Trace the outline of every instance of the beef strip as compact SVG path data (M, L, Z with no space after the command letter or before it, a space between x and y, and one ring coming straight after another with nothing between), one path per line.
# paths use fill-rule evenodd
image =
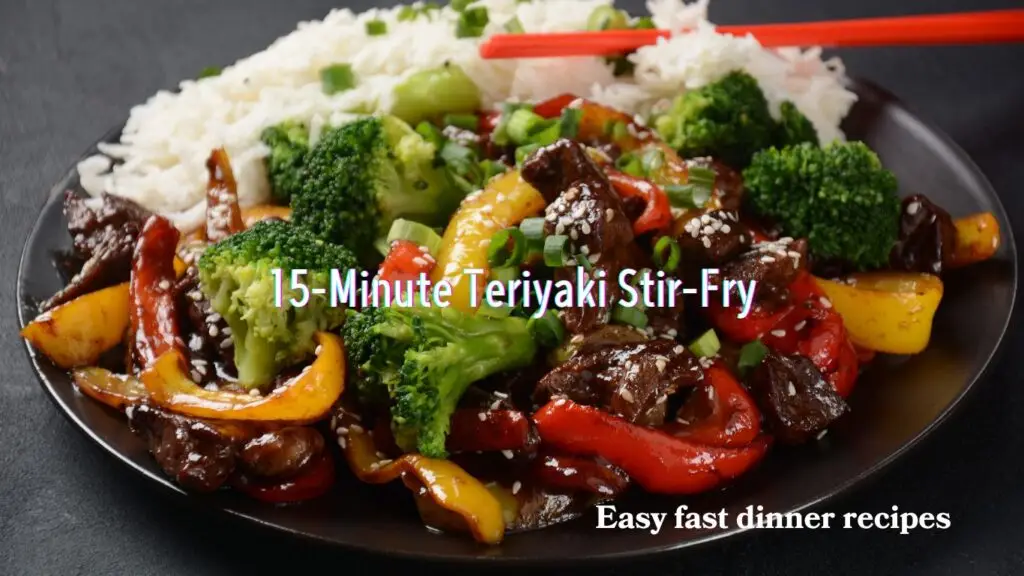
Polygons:
M943 209L929 200L926 196L919 194L905 198L902 203L899 238L890 255L890 267L897 270L927 273L938 275L942 273L944 265L951 259L956 243L956 228L950 215Z
M702 381L703 375L698 359L683 346L669 340L659 339L642 343L605 346L577 354L571 359L552 371L539 382L534 394L534 400L541 404L554 396L565 396L577 403L600 406L632 422L656 426L664 421L667 397L681 387L692 386Z
M256 476L278 478L292 476L300 472L323 451L324 441L319 432L312 428L275 426L244 422L217 421L194 418L169 412L145 403L130 405L126 411L131 430L146 439L150 451L164 472L184 488L199 492L210 492L222 486L237 470Z
M588 279L603 277L608 279L608 294L603 304L565 309L562 320L571 333L584 333L609 320L611 307L620 297L617 279L619 273L631 260L634 249L632 227L624 212L622 203L604 173L588 154L584 146L564 139L539 150L522 165L522 177L539 190L547 202L545 232L549 235L568 235L570 254L585 256L591 264L593 270L587 271L578 266L559 268L555 274L555 280L573 280L581 273Z
M822 375L810 359L802 356L787 356L769 352L751 374L749 381L754 397L772 431L782 442L796 444L805 442L824 430L834 421L847 412L848 406L832 385Z
M788 288L806 262L806 241L783 237L778 240L758 243L753 245L746 251L724 265L721 270L722 277L727 280L756 281L755 298L758 304L768 307L787 302L789 295Z
M84 198L69 190L64 197L64 212L73 241L73 259L84 261L82 267L62 290L43 303L41 309L46 310L85 294L129 280L131 273L131 262L135 244L143 226L152 213L131 201L114 195L104 194L98 198Z
M176 300L183 317L179 321L185 328L183 336L187 345L191 376L194 381L206 384L216 382L219 377L214 367L219 364L234 372L233 343L227 323L220 315L213 311L211 304L199 288L198 272L196 266L191 266L175 285Z

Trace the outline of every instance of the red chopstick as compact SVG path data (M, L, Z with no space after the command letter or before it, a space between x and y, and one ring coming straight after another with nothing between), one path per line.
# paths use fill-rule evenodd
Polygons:
M979 12L774 24L717 26L717 32L739 36L752 35L765 47L803 46L850 47L917 45L1002 43L1024 41L1024 8ZM480 45L480 56L485 59L530 58L584 56L604 56L623 53L656 43L658 38L671 36L668 30L608 30L610 31L530 34L503 34L491 36Z

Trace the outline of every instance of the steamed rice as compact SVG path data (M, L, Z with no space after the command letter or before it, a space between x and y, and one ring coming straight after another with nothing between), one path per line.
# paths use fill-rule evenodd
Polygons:
M263 128L290 118L308 122L314 140L324 126L340 124L353 116L353 111L388 111L393 88L412 73L451 61L461 66L480 87L486 107L506 100L535 101L569 91L634 114L646 114L685 90L698 88L736 69L746 70L759 82L775 115L782 101L789 99L813 122L822 142L844 138L838 126L856 97L843 86L843 67L837 59L822 61L820 50L767 50L752 39L717 34L706 18L708 1L650 0L647 6L658 28L691 31L638 50L631 58L635 66L634 76L616 78L603 58L576 58L486 61L477 56L478 38L455 38L456 12L447 7L414 21L398 22L398 7L356 14L347 9L334 10L321 21L305 22L264 50L224 69L220 76L182 82L178 92L161 91L132 110L119 143L101 145L102 154L85 159L78 167L83 188L93 196L106 192L126 197L170 219L185 232L202 225L205 211L206 160L211 150L222 145L230 155L242 207L266 202L270 195L262 159L268 151L259 140ZM491 20L483 36L502 32L504 24L516 16L527 32L581 30L594 7L611 3L606 0L479 0L476 5L487 6ZM319 75L321 68L341 61L350 64L359 82L354 89L328 97L322 90ZM387 35L367 36L364 23L377 19L387 23Z

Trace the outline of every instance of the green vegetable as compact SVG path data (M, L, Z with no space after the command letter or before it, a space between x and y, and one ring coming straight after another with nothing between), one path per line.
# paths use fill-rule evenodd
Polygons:
M521 34L526 32L519 18L518 17L514 17L505 23L504 28L507 33L514 34Z
M365 23L365 27L367 35L372 36L377 36L387 34L387 26L386 22L379 20L372 20Z
M710 198L712 189L688 183L686 184L670 184L663 187L671 205L677 208L702 208Z
M460 12L466 9L469 5L476 0L451 0L448 5L454 10Z
M642 329L646 328L649 323L649 319L644 311L636 307L629 307L625 306L620 303L615 306L612 311L611 318L612 322L618 324L627 325Z
M222 73L222 69L219 67L212 67L207 67L201 70L197 78L197 79L201 79L218 76Z
M330 306L330 270L337 269L343 274L356 266L356 259L347 249L323 242L308 232L282 221L262 221L245 230L207 248L198 263L200 285L213 310L224 318L230 328L239 382L246 388L261 388L270 384L281 369L298 362L314 352L314 332L336 328L344 321L344 309ZM292 270L308 270L293 284ZM313 288L325 289L325 294L313 294ZM281 269L280 278L275 280L274 269ZM280 289L280 301L275 297Z
M776 147L783 147L807 142L815 145L819 144L818 135L812 123L796 107L792 102L786 101L781 104L780 109L781 118L777 125L775 140Z
M721 347L721 343L714 330L710 329L704 333L689 345L689 350L695 355L699 357L712 357L717 354Z
M520 110L525 110L532 113L532 105L523 103L506 102L501 104L501 112L498 123L492 132L491 139L496 145L503 146L514 144L508 132L508 125L515 113Z
M560 138L574 139L578 136L579 127L582 117L582 110L578 108L565 107L562 111L559 122L560 130Z
M525 108L513 111L505 128L506 132L513 143L518 144L525 144L530 143L530 137L536 129L546 119Z
M489 22L489 16L487 8L483 7L476 7L463 10L456 25L456 37L461 38L471 38L480 37Z
M476 111L481 105L480 92L476 85L460 67L450 62L439 67L418 72L412 75L394 90L391 113L409 124L413 124L448 113L466 113Z
M750 369L755 367L760 364L763 359L767 354L769 350L760 340L755 340L744 345L740 351L737 364L738 369L743 373Z
M309 151L308 138L308 129L302 123L288 121L266 128L261 135L261 141L270 148L270 154L264 159L271 187L271 198L278 204L288 204L293 194L302 186L305 160Z
M662 270L669 273L673 272L679 266L681 259L681 249L677 241L673 238L669 236L662 236L655 245L652 257L655 264Z
M495 233L488 246L487 256L489 265L493 268L517 266L523 262L527 252L527 240L523 232L516 228L506 228Z
M391 116L378 117L370 116L326 130L307 156L302 187L291 196L292 221L312 231L323 240L348 246L369 266L377 259L375 244L389 231L393 222L400 217L432 226L444 226L463 197L449 182L443 170L434 166L436 147L400 120Z
M542 147L540 144L527 144L516 148L515 153L516 166L520 166L533 154Z
M754 153L773 144L775 122L771 115L764 95L756 80L746 72L734 71L715 82L677 97L666 114L656 117L653 125L662 138L685 157L712 156L722 160L731 166L745 167Z
M568 236L562 235L552 235L546 237L544 241L543 255L543 259L546 266L554 268L569 266L572 262L572 258L569 252L569 240Z
M594 31L598 31L614 29L624 29L629 27L629 16L625 11L616 9L610 5L602 5L594 9L588 17L587 24L587 30Z
M388 245L395 241L402 240L410 241L420 246L426 247L429 253L436 255L442 243L442 238L431 228L425 225L405 219L396 219L392 225L386 239Z
M544 315L536 318L531 318L528 322L528 327L533 337L542 347L549 348L556 348L560 346L564 340L566 333L564 325L556 312L552 310L548 310Z
M625 153L618 157L615 162L615 167L622 172L633 176L641 178L645 177L644 167L641 158L631 153Z
M781 149L773 148L758 153L743 174L750 206L758 214L776 222L788 236L807 238L810 253L818 259L846 261L861 270L885 265L897 239L900 201L897 195L898 184L895 176L883 167L877 155L861 142L834 142L823 148L806 143Z
M631 26L632 29L656 29L655 23L652 18L647 16L637 18L635 22Z
M479 117L474 114L446 114L443 119L443 124L446 126L454 126L461 129L476 132L479 128Z
M320 76L322 88L325 94L331 95L349 90L355 87L356 81L354 74L350 65L346 64L335 64L321 69Z
M400 448L436 458L446 458L445 442L450 426L450 419L461 397L471 384L494 374L523 367L534 361L537 349L525 319L514 317L496 319L461 312L453 308L391 306L370 308L360 312L349 311L343 330L351 373L351 381L356 383L358 396L366 403L389 403L395 440Z

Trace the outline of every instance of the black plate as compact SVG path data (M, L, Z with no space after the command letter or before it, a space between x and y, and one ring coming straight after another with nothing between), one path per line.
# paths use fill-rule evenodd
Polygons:
M854 84L860 98L844 126L850 138L865 140L898 176L904 193L924 192L956 216L982 211L995 212L1004 233L999 258L949 276L928 351L908 359L887 359L863 376L850 400L853 411L819 443L797 450L776 450L761 467L724 491L686 500L634 495L618 503L622 510L671 512L684 501L693 510L715 510L727 506L731 519L748 505L763 505L766 511L791 511L815 505L855 485L906 452L945 419L981 377L996 353L1011 317L1017 285L1016 250L1006 213L989 184L969 158L942 133L913 116L889 94L864 82ZM420 523L412 501L400 483L383 487L364 486L342 471L338 489L323 499L295 506L273 507L227 492L203 497L204 505L278 530L337 544L396 555L451 560L576 561L647 554L691 546L738 533L737 529L720 532L695 532L666 528L656 537L642 531L597 530L594 513L579 520L536 532L510 535L500 547L484 548L461 536L431 534ZM74 391L68 375L28 348L43 387L66 416L107 451L138 472L176 492L185 494L163 475L140 441L129 432L123 417ZM26 243L19 273L18 298L21 325L35 315L34 303L48 297L60 288L60 280L51 263L52 252L70 246L58 193L79 185L73 169L54 189ZM113 131L104 140L116 139L118 131Z

